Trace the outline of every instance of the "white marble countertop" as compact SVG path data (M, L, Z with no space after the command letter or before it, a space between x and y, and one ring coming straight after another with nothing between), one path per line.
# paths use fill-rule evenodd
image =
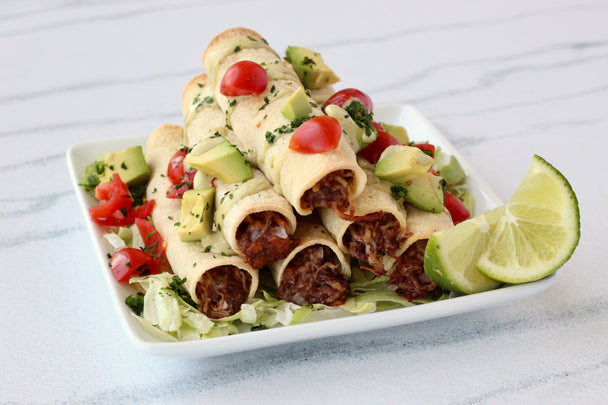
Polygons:
M296 7L277 1L82 1L8 1L0 3L0 182L0 273L3 284L1 295L0 403L321 403L600 403L608 394L608 292L606 232L608 112L608 1L577 0L495 2L473 1L346 2L308 1ZM72 144L123 136L146 135L162 123L181 124L180 100L184 84L202 69L199 56L210 39L220 31L240 24L261 32L278 51L293 43L319 50L342 79L339 87L358 87L370 94L377 104L412 103L428 116L506 201L536 153L542 155L569 179L580 200L582 231L580 245L551 288L525 301L473 313L397 327L205 359L186 360L152 356L135 350L126 338L110 300L68 178L64 153Z

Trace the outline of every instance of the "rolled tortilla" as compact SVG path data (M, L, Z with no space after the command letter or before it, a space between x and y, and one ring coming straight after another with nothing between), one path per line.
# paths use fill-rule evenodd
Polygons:
M248 156L264 173L275 189L286 197L300 215L309 215L315 207L330 206L343 212L349 211L352 199L363 191L365 184L365 174L357 164L355 155L346 138L342 137L337 148L323 153L305 154L289 149L289 142L293 133L284 131L292 123L280 113L288 97L302 86L294 70L272 50L257 32L243 28L235 28L220 33L210 43L203 54L203 64L210 76L210 84L214 89L214 97L226 115L231 126ZM268 87L261 95L229 98L220 93L219 84L227 69L235 63L244 60L253 61L265 67L268 77ZM328 190L333 186L339 191L339 202L331 201ZM323 115L321 109L310 99L314 116Z
M335 306L343 303L348 292L348 283L346 282L351 276L349 261L339 248L327 230L319 223L314 223L301 218L295 236L301 242L286 258L274 263L270 267L272 275L278 287L278 297L300 305L319 303ZM323 255L322 259L318 258Z
M349 220L342 218L330 209L320 209L319 211L322 222L336 240L338 245L343 252L347 253L370 266L369 270L378 275L384 274L393 260L392 258L399 250L406 237L406 219L407 215L401 203L393 199L390 193L390 185L388 189L386 185L371 173L368 173L368 183L361 194L354 199L354 214L357 219Z
M193 300L202 307L207 298L196 292L199 284L207 272L228 268L233 270L237 269L247 274L243 280L250 279L246 298L254 297L259 281L259 273L238 256L228 256L219 253L205 252L204 242L181 242L177 234L175 223L180 217L180 200L166 198L165 191L172 185L165 174L170 159L174 152L179 149L182 144L183 127L171 125L162 125L150 135L145 148L146 161L151 171L151 175L147 190L147 198L155 200L155 207L152 213L152 217L155 227L165 241L167 258L174 273L181 278L186 278L185 286ZM214 313L206 313L202 310L207 316L216 317ZM234 312L238 311L240 304L237 305Z
M214 183L216 189L215 208L215 224L222 233L233 251L242 256L255 268L260 268L284 257L298 242L290 236L296 231L297 221L290 204L284 197L275 192L261 171L252 168L253 178L246 181L230 184L215 178ZM203 74L195 77L185 87L182 100L182 110L185 116L188 147L192 147L198 144L215 141L218 134L231 142L235 141L234 133L223 126L224 115L210 93L207 76Z
M407 228L408 236L401 248L398 256L388 272L389 278L387 284L388 288L409 300L424 298L441 289L424 273L424 254L427 241L431 234L453 226L451 217L447 210L437 213L430 212L421 210L409 204L405 204L408 215Z

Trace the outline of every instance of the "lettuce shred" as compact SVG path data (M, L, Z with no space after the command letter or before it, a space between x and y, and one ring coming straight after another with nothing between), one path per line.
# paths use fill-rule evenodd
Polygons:
M271 328L367 313L420 304L447 298L447 294L442 294L431 299L408 301L387 288L388 276L376 277L353 267L353 276L350 281L350 293L345 303L337 307L331 307L321 304L313 304L302 306L276 298L276 292L269 281L260 280L260 289L257 295L242 305L240 311L231 316L220 319L210 319L195 308L192 301L186 298L179 287L186 280L169 273L165 273L131 278L130 282L143 294L143 311L141 307L132 314L152 336L164 341L184 341L205 339ZM127 301L133 302L135 295L127 297Z

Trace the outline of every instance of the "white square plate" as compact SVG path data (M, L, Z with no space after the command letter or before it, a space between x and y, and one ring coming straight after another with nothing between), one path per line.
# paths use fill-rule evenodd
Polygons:
M129 284L116 282L108 268L107 257L110 247L102 236L102 229L91 221L88 212L88 207L96 203L95 199L87 193L78 185L82 178L85 166L93 162L104 152L124 149L131 146L145 144L146 137L138 136L75 145L67 151L67 160L73 185L91 238L94 244L99 264L111 293L113 302L127 335L136 347L144 352L175 357L208 357L312 339L353 333L407 324L489 308L509 302L521 300L539 293L553 284L556 279L555 275L530 283L505 287L492 291L414 306L342 318L326 320L197 341L177 342L163 342L152 337L143 329L124 302L126 297L134 292ZM375 108L376 121L400 125L406 128L412 141L427 141L441 147L443 151L456 157L467 174L469 189L475 199L476 214L503 204L490 188L455 149L422 114L410 105L395 105Z

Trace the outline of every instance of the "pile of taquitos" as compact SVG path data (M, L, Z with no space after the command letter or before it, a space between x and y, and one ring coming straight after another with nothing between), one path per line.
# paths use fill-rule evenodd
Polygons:
M342 135L334 148L314 153L304 153L294 149L291 141L299 126L315 117L327 116L323 105L334 92L331 84L304 89L310 109L304 120L288 119L282 111L288 99L305 86L292 65L281 58L257 32L243 28L234 28L221 33L210 42L202 57L205 74L197 75L185 86L182 99L183 126L163 125L151 134L145 146L145 158L151 173L147 188L147 198L156 204L151 216L154 226L165 242L166 256L173 273L185 280L184 287L199 310L210 318L217 319L233 315L257 293L261 272L269 272L274 280L278 298L301 306L309 304L342 305L349 295L349 281L352 266L376 277L387 276L389 289L408 300L423 298L439 291L438 287L423 273L422 258L426 240L432 232L454 226L449 211L427 212L416 208L392 192L390 183L374 175L373 165L361 159L343 127ZM197 173L188 160L217 145L219 141L226 141L238 149L251 169L251 177L235 182L228 182L201 172L192 175L186 189L214 189L212 230L195 241L181 241L179 235L182 200L164 191L178 188L167 177L167 168L178 150L186 150L184 171ZM243 61L252 62L264 68L268 82L263 91L253 94L231 96L222 91L222 80L231 66ZM367 133L369 145L375 138Z

